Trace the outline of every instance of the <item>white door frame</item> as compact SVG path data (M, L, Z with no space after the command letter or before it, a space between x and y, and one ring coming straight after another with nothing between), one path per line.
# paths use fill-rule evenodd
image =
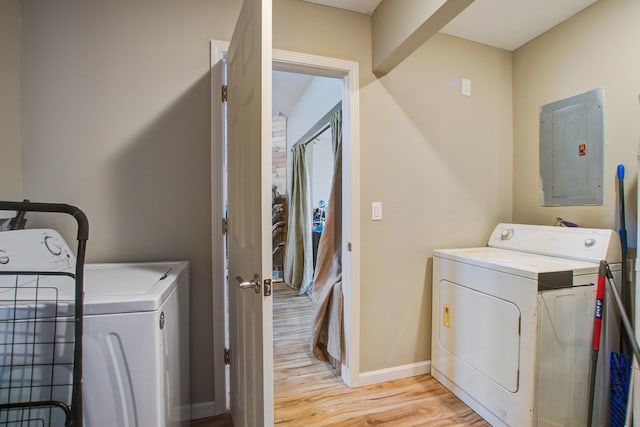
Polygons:
M227 290L225 284L227 280L226 241L226 236L223 230L223 221L226 217L225 207L226 201L226 153L223 142L226 138L226 105L222 102L222 93L221 82L226 82L226 66L214 67L223 59L223 55L228 51L228 41L223 52L215 42L211 42L211 113L212 117L211 128L211 188L212 242L212 272L213 336L214 399L212 404L201 403L192 404L192 420L225 413L228 407L227 398L228 394L226 360L224 349L228 347L228 309Z
M299 72L321 76L341 78L344 82L343 97L343 207L342 228L343 232L342 253L344 308L344 322L346 342L345 363L342 367L342 379L350 387L359 385L360 285L360 147L359 124L359 64L352 61L274 49L273 54L273 68L280 71ZM226 387L224 356L226 321L225 293L224 286L226 279L224 256L224 236L221 223L224 217L223 170L225 162L222 143L225 130L219 87L213 72L214 65L225 58L229 42L211 40L212 116L211 138L212 198L212 220L213 328L215 415L226 412Z

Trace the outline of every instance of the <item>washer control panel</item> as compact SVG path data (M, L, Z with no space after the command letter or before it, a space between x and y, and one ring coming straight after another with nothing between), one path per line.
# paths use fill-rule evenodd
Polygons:
M75 256L63 238L57 231L50 229L29 229L0 232L0 270L9 271L61 271L73 268L75 264Z

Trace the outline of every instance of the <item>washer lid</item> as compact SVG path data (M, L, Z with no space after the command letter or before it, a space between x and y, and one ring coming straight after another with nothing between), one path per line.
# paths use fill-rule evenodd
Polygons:
M159 309L178 284L178 276L187 267L185 262L177 263L151 263L129 264L85 264L84 289L85 294L84 303L84 315L154 311Z
M598 274L598 264L570 259L535 254L491 247L481 247L479 248L447 249L434 251L434 256L503 272L517 275L532 279L538 280L540 274L556 272L571 271L574 276L586 274Z

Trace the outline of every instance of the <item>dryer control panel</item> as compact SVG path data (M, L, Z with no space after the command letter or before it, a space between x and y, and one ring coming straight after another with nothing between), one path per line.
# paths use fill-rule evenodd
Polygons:
M0 271L62 271L74 268L75 264L75 256L63 238L57 231L50 229L29 229L0 232Z
M498 248L591 262L597 262L604 260L611 264L620 263L622 259L620 240L618 234L612 230L604 229L576 228L568 227L499 223L489 238L488 246Z

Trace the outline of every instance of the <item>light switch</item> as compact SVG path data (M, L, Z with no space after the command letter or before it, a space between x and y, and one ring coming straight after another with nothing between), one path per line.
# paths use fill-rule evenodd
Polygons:
M372 202L372 220L377 221L383 220L382 219L382 202Z
M462 95L467 96L471 96L471 83L470 79L463 78L461 86L462 86Z

